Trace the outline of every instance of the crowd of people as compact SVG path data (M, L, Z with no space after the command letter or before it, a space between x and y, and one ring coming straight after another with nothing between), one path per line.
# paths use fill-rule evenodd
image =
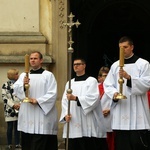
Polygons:
M66 144L67 150L150 150L150 110L148 98L150 97L150 65L148 61L134 54L134 43L129 37L125 36L120 39L118 44L119 49L123 49L124 63L123 67L120 67L120 60L113 63L110 67L102 66L99 71L97 79L91 76L86 73L86 61L82 58L77 58L73 60L73 70L76 74L71 80L66 83L61 101L61 112L59 120L55 104L57 96L57 82L52 72L46 70L42 67L43 59L42 54L38 51L31 52L29 59L31 69L28 74L24 72L19 75L19 71L16 69L10 69L7 73L8 81L2 85L2 98L4 102L5 121L7 122L7 138L8 148L12 149L12 132L14 127L15 147L23 148L21 150L58 150L58 141L57 137L58 129L58 122L63 123L63 133L62 137L67 141ZM119 97L121 87L126 99L124 99ZM29 102L21 102L28 97ZM121 86L119 80L123 78L123 83ZM26 87L28 85L28 90Z

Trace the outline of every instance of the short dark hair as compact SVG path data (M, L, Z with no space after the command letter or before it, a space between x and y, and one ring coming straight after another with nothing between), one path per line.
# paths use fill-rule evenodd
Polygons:
M39 54L39 58L42 59L43 59L43 56L41 52L37 51L32 51L30 54L30 55L34 53L38 53Z
M134 44L132 39L131 38L127 36L124 36L120 38L119 43L128 42L129 42L130 45L133 45Z
M81 60L82 62L82 63L86 64L86 62L84 58L77 57L79 58L75 58L74 61L77 60Z

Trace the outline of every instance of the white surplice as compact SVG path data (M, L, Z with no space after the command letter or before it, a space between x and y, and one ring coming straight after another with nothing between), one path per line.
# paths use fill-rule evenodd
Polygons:
M109 98L111 97L107 97L109 96L104 93L100 101L101 101L102 111L108 109L106 110L110 110L110 113L106 116L104 117L105 123L105 125L107 132L112 132L112 124L111 126L112 120L113 107L112 104L112 99Z
M30 81L29 84L30 84L29 91L29 98L35 98L38 102L38 104L32 104L24 102L21 103L21 106L19 111L18 126L18 130L26 133L37 134L51 134L56 135L57 133L58 122L57 117L57 111L55 105L57 93L57 84L54 75L50 72L45 70L42 74L29 74ZM25 76L25 73L22 73L17 81L15 82L14 87L14 94L18 96L19 98L23 100L25 98L25 94L24 89L23 80Z
M113 110L113 118L112 127L113 129L124 130L133 130L150 129L150 116L149 109L148 105L147 92L150 87L150 69L149 62L140 58L134 63L128 64L124 64L123 70L124 69L131 77L132 88L131 88L126 85L127 81L128 80L124 79L123 90L123 94L128 98L124 100L119 100ZM112 65L107 77L104 82L104 89L106 94L112 99L115 92L119 92L120 84L118 83L119 75L119 68L120 70L119 64L119 60Z
M77 106L77 102L75 101L71 101L70 104L70 113L72 117L70 122L69 125L69 138L89 137L98 137L98 138L102 137L106 137L106 130L104 126L104 118L102 112L99 96L98 84L96 79L92 77L88 77L85 81L74 81L74 79L71 80L71 88L73 92L72 93L73 95L78 96L79 101L81 105L82 106ZM66 138L67 136L67 124L64 119L64 118L68 113L68 101L66 96L66 92L69 87L68 82L67 82L64 93L62 99L62 110L60 120L61 123L64 123L63 138Z

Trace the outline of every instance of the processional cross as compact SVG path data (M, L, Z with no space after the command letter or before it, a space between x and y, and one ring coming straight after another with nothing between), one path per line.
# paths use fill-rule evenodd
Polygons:
M75 25L78 29L78 27L80 24L81 23L77 20L76 22L73 22L73 18L75 17L71 12L69 16L68 15L69 21L68 23L63 23L63 25L68 27L69 38L68 45L69 43L68 54L68 64L69 62L68 67L68 72L69 82L69 86L67 92L68 94L72 94L71 83L71 74L72 72L71 73L72 68L71 70L72 66L72 54L74 50L72 47L72 45L74 42L72 39L72 27ZM67 122L67 133L66 146L66 150L68 150L68 146L69 130L69 122ZM68 115L70 115L70 100L68 100Z

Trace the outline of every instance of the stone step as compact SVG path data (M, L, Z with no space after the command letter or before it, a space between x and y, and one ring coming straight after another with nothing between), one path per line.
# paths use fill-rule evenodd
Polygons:
M65 143L63 142L61 143L59 143L58 148L58 150L65 150ZM0 150L10 150L7 145L0 145ZM21 148L15 148L15 146L13 146L11 150L21 150Z

